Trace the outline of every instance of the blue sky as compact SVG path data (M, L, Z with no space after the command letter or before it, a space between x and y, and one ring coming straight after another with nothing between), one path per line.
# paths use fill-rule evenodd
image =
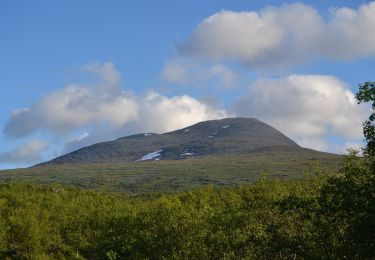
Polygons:
M347 91L355 93L358 84L372 79L375 47L375 21L371 14L375 7L372 1L302 1L298 4L294 1L70 1L3 1L0 5L0 81L1 89L0 132L0 168L10 168L27 166L95 142L107 140L139 131L165 132L197 121L230 116L249 116L256 117L278 128L304 146L327 151L340 152L350 145L357 146L361 141L360 124L369 110L352 104ZM363 33L364 38L356 38L358 32ZM67 98L70 103L58 104Z

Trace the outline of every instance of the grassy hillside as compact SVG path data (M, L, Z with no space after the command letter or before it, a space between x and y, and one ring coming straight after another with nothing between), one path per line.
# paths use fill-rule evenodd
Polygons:
M0 184L0 259L11 259L373 259L375 252L374 235L375 219L375 179L373 169L367 166L362 159L348 158L339 173L323 174L298 181L287 182L260 180L255 184L229 188L213 188L212 186L174 194L143 197L125 197L123 193L119 195L69 188L60 185L8 184Z
M267 174L271 179L276 177L282 180L298 179L304 176L304 172L308 171L317 163L329 169L335 170L342 157L339 156L296 147L275 146L271 148L264 148L248 154L231 156L210 156L194 158L183 160L160 160L160 161L94 164L50 165L25 169L0 171L0 182L21 181L28 181L40 183L60 183L82 188L94 189L104 191L117 191L134 193L138 194L148 192L174 192L203 186L210 184L217 186L230 186L255 182L263 174Z

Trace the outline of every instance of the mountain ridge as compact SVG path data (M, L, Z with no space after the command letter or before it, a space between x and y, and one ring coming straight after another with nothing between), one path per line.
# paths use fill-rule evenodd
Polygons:
M224 119L204 121L176 130L161 134L153 133L143 133L122 137L112 141L98 143L85 147L43 163L36 165L57 164L92 163L115 162L130 162L152 160L170 160L185 159L191 157L214 155L245 154L263 147L275 146L285 146L300 147L298 144L279 131L255 118L226 118Z

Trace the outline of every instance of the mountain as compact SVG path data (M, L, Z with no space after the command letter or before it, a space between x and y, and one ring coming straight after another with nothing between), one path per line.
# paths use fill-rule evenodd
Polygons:
M117 140L99 143L86 147L39 165L54 164L97 163L132 162L136 162L152 160L174 160L205 156L247 154L263 148L276 146L300 148L295 142L274 128L256 119L250 118L225 118L227 119L205 121L182 129L162 134L148 133L137 134L117 139Z
M200 187L210 184L220 187L225 187L253 183L265 174L270 178L277 178L281 180L293 180L303 178L309 173L314 175L317 171L323 172L325 168L328 173L336 170L342 159L340 155L326 153L300 147L293 141L280 132L259 120L247 118L226 118L228 119L206 121L178 130L162 134L145 133L124 137L116 140L92 145L30 168L0 171L0 182L18 182L57 183L82 188L113 192L123 192L135 195L158 192L173 192Z

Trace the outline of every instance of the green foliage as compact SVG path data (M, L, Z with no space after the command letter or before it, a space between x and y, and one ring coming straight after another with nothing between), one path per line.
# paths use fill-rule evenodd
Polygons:
M375 156L375 124L374 126L375 118L375 82L366 82L364 83L359 85L359 90L356 96L358 103L367 102L371 102L371 104L373 111L370 116L368 120L363 123L363 131L365 139L367 143L367 148L366 146L365 152L366 154L371 156Z
M331 255L337 255L341 258L356 259L368 259L374 257L375 250L375 175L372 169L372 165L371 158L361 159L353 152L348 155L343 164L340 173L334 176L327 181L322 188L319 200L321 219L321 225L331 247L329 250Z
M216 188L211 186L179 193L139 197L129 197L119 194L108 194L91 191L69 188L59 185L15 184L0 184L0 258L23 259L240 259L371 259L375 253L374 237L375 223L375 181L370 162L350 153L345 159L339 173L320 173L300 181L286 182L270 180L263 176L255 184L228 188Z
M225 187L254 183L259 177L262 172L266 172L270 178L277 178L283 180L292 180L304 178L303 172L311 169L313 162L318 161L326 168L336 171L343 156L340 156L306 149L290 147L275 147L264 149L250 154L227 156L211 156L181 160L164 160L139 163L130 162L120 163L92 164L54 165L13 170L0 171L0 183L15 181L21 181L41 183L58 183L81 188L110 192L124 192L134 194L141 194L159 192L175 192L202 187L212 184L216 186Z

